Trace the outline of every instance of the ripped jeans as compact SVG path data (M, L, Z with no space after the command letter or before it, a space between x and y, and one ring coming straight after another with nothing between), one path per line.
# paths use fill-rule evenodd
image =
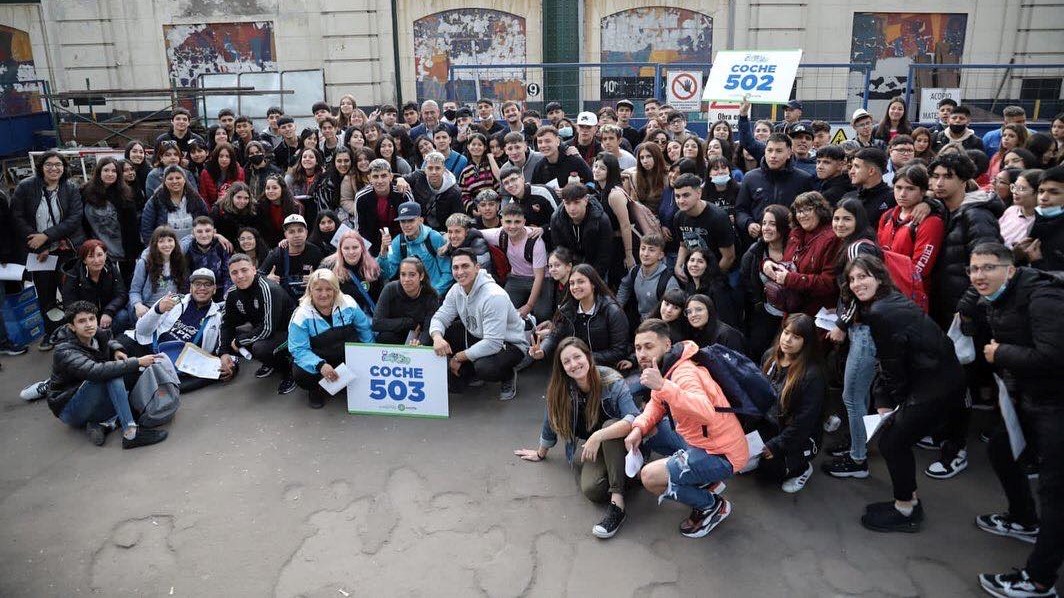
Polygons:
M691 447L685 450L678 451L667 459L666 466L669 476L668 485L658 502L668 498L696 509L707 509L714 506L717 497L704 486L729 478L733 475L732 465L724 456L710 454L702 448Z

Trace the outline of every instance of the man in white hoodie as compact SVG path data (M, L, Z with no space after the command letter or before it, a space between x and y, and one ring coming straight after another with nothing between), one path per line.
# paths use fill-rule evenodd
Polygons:
M501 381L500 400L510 400L516 397L516 368L530 347L524 331L524 321L512 304L506 292L485 272L480 269L474 253L470 249L462 248L455 251L451 258L452 274L456 282L447 293L442 304L432 318L429 332L433 340L433 348L438 355L449 356L450 384L462 385L467 381Z

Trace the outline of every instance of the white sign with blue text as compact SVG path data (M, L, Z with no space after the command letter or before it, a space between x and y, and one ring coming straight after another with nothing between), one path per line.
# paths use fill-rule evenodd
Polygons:
M765 51L751 50L719 51L714 59L702 99L706 101L720 100L733 101L742 101L745 97L750 103L771 104L784 104L788 102L802 55L802 49Z
M355 374L355 378L347 388L349 413L356 414L385 415L413 417L447 418L449 413L446 359L435 354L431 347L347 343L345 350L347 367Z

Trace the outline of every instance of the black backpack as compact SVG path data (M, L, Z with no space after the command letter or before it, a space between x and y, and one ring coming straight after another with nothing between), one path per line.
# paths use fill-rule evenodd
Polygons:
M526 236L524 250L524 259L531 264L533 260L534 240L528 239ZM505 256L508 250L508 235L504 230L500 230L498 242L499 248Z
M731 406L727 408L715 408L716 411L734 413L738 419L744 431L748 433L756 428L758 424L779 401L779 397L768 378L754 362L745 355L717 343L700 349L691 359L696 365L706 368L713 379L719 386ZM673 363L683 352L683 343L677 343L673 348Z

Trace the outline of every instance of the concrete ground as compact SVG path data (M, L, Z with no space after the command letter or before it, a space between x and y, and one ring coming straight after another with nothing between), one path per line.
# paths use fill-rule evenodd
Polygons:
M1030 545L980 532L971 522L977 514L1004 509L1004 500L978 440L973 441L970 469L952 481L918 480L928 519L921 534L878 534L863 529L857 521L866 503L891 497L883 461L873 460L873 476L863 481L834 481L817 470L803 492L793 496L749 478L730 480L727 495L734 503L733 515L705 539L685 539L676 530L687 509L670 501L662 505L640 487L629 493L628 519L615 538L602 542L589 533L604 511L580 497L560 445L541 463L521 462L512 449L536 446L547 374L541 367L522 374L519 399L507 404L495 400L496 385L488 385L475 395L453 396L449 420L414 420L347 415L345 404L335 400L319 411L308 410L302 390L285 397L275 395L276 379L256 380L247 366L234 383L186 395L166 443L126 452L115 434L102 449L91 445L83 432L64 427L41 402L26 405L16 395L24 383L46 376L52 355L32 352L2 361L0 436L0 596L252 596L343 598L350 596L789 596L971 596L980 594L976 574L1024 565ZM920 450L917 464L925 466L933 455Z

